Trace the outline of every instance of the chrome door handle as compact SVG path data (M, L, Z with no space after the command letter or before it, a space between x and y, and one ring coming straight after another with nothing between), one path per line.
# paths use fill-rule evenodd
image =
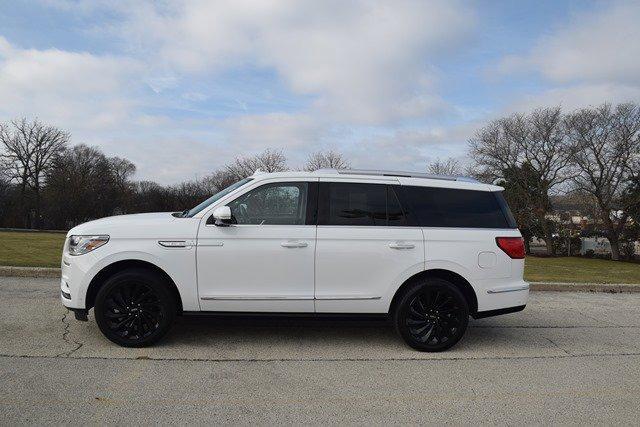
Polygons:
M415 248L415 245L411 243L396 242L388 244L390 245L388 246L393 249L411 249Z
M308 246L308 243L300 241L286 241L281 243L281 246L287 248L303 248Z

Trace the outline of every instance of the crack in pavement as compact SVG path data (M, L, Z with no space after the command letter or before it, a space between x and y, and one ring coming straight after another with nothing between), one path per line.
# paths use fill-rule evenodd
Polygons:
M64 325L64 330L62 336L64 342L70 345L74 345L76 347L66 352L60 353L54 356L54 358L63 357L70 357L71 355L82 347L84 343L69 339L70 329L70 323L66 320L71 311L67 309L62 318L61 321Z
M570 356L574 356L572 354L551 339L541 334L542 339L543 338L549 342L557 348L561 350L565 353Z
M0 354L0 358L55 359L62 358L66 358L78 360L93 360L136 361L187 362L238 363L242 362L253 363L292 362L405 362L414 362L418 361L429 362L458 361L491 360L528 360L551 359L562 359L596 357L636 357L640 356L640 352L622 353L598 353L572 354L559 347L565 354L559 355L517 356L495 356L461 357L405 358L306 358L275 358L265 359L253 358L249 359L231 358L180 358L139 356L135 357L78 356L65 357L61 356L23 355Z
M610 325L617 326L621 326L617 324L609 321L598 319L590 315L588 315L579 310L576 310L578 313L579 314L585 317L595 321L599 323L603 323L602 322L606 323Z

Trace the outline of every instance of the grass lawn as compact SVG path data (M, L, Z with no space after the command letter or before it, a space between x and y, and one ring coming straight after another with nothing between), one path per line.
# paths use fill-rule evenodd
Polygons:
M531 281L552 282L601 283L640 283L640 263L620 262L607 260L570 257L547 258L530 256L525 259L525 280Z
M572 257L545 258L541 257L527 257L525 264L525 279L529 281L564 282L608 283L640 283L640 264L634 263ZM65 234L59 233L13 232L0 232L0 265L9 266L24 266L59 267Z
M0 231L0 265L7 266L48 267L59 267L60 265L65 234L61 233L17 232L6 232Z

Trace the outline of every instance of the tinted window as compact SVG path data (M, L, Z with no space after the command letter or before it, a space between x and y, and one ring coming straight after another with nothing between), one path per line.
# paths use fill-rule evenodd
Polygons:
M382 184L334 183L322 184L322 194L321 198L324 202L321 211L320 223L330 225L375 226L406 225L404 214L397 197L391 188Z
M239 197L228 204L231 210L233 222L238 224L297 225L305 224L308 187L308 183L276 183L261 186Z
M387 186L387 201L388 223L389 226L402 226L407 225L406 217L401 205L395 192L391 186Z
M387 220L386 215L386 186L382 185L354 184L348 183L332 184L329 185L329 224L334 225L386 225Z
M507 219L494 192L423 187L406 187L406 192L418 222L420 226L441 227L494 228L514 228Z
M515 219L503 195L503 192L496 192L492 194L494 194L508 222L509 228L517 228L517 224Z

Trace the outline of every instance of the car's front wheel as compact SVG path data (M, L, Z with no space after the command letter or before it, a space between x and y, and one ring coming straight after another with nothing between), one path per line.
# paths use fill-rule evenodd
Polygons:
M123 270L109 278L99 290L95 302L95 315L97 324L104 335L110 340L117 344L127 347L141 347L150 345L156 342L168 332L174 320L176 312L176 302L170 290L170 285L163 276L153 271L139 268Z
M469 309L468 304L464 296L456 286L449 282L438 278L427 278L410 285L400 297L394 310L394 319L397 330L408 345L420 351L434 352L446 350L456 344L463 336L468 324Z

